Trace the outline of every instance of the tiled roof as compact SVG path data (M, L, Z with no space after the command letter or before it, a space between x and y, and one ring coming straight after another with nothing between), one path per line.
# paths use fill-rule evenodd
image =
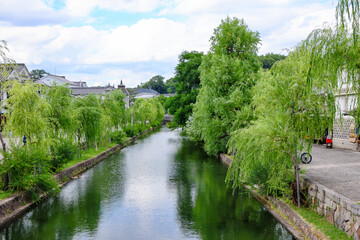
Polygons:
M45 76L36 81L37 83L42 84L49 86L51 86L55 83L54 82L58 85L70 84L69 85L70 89L71 88L79 85L65 78L65 76L61 76L50 74L49 74Z
M152 89L142 88L128 88L129 92L135 94L148 93L156 95L158 95L160 94L156 91Z
M73 95L76 96L83 96L88 95L93 93L101 95L105 94L115 89L115 88L107 86L105 87L72 87L71 90Z

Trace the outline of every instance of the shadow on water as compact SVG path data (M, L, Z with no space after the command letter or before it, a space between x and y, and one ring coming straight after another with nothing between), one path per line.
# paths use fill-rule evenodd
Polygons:
M179 132L164 128L159 131L137 141L137 144L128 147L97 165L66 185L58 196L50 198L41 203L16 221L0 232L0 239L146 239L267 239L291 240L292 236L267 212L265 208L246 192L238 191L233 195L231 189L227 189L224 181L227 169L217 160L206 155L201 148L188 140L179 136Z
M224 181L227 169L218 159L207 156L201 149L189 140L183 139L182 144L178 151L175 155L171 174L170 175L169 183L177 192L177 209L179 222L183 231L189 235L200 235L202 239L287 239L292 239L292 237L272 216L269 212L246 191L236 191L234 195L231 189L226 188Z
M76 236L83 239L88 239L97 228L100 221L101 209L101 205L105 202L110 202L115 198L121 197L124 189L121 185L124 181L123 177L125 176L122 172L124 168L123 163L109 160L99 163L96 167L89 170L78 179L70 182L65 186L57 197L52 197L40 203L29 212L19 219L14 222L0 233L0 239L59 239L63 240L72 239ZM112 155L109 159L114 158Z

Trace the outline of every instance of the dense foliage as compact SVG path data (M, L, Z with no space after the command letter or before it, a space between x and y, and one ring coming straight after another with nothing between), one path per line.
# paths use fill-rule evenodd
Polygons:
M324 78L313 78L311 84L308 79L310 52L300 46L284 60L275 64L270 72L263 73L253 90L253 105L257 119L250 126L234 131L231 135L229 146L231 150L237 150L234 154L234 161L228 172L228 182L232 181L235 187L244 182L261 185L268 193L275 194L289 190L289 184L294 178L292 168L297 165L297 152L310 151L313 137L320 136L327 127L331 128L332 124L331 120L335 113L335 100L333 88Z
M43 77L48 74L50 74L45 71L46 70L40 69L35 69L31 71L30 74L32 80L37 80Z
M161 94L166 93L167 93L167 87L164 82L164 77L160 75L157 75L153 77L148 81L144 83L139 86L141 88L145 88L152 89L156 91Z
M259 76L260 63L257 57L257 48L260 41L258 32L254 32L249 29L243 20L229 17L221 22L220 26L215 29L211 41L211 48L209 53L203 57L202 63L200 69L201 86L194 109L193 115L187 131L193 139L203 140L205 151L212 155L226 151L226 146L231 132L237 129L247 126L252 118L252 110L250 106L252 98L251 90Z
M269 70L273 66L275 62L282 60L286 58L286 56L280 54L268 53L267 54L259 56L259 60L262 64L263 69L265 69Z
M159 99L136 99L134 105L131 109L131 114L128 118L126 114L130 109L125 109L124 94L120 91L113 91L103 96L92 94L79 98L71 97L71 90L66 86L58 86L54 85L50 88L27 81L22 83L17 81L9 81L3 86L10 95L9 99L5 102L7 122L1 135L3 141L3 134L9 135L10 147L7 151L3 145L3 159L0 168L0 172L5 190L14 191L27 190L36 198L37 194L43 192L55 192L59 190L56 181L50 176L65 164L80 156L88 148L104 146L111 141L122 144L127 138L125 129L131 132L131 137L151 127L160 126L164 115L164 109Z
M198 90L200 83L200 72L199 68L202 61L203 53L194 51L189 52L185 51L180 54L179 58L179 62L175 70L176 70L174 80L176 83L176 95L167 99L165 106L169 113L174 115L173 121L179 126L185 126L186 122L191 114L193 109L193 105L196 101L196 98L198 94Z

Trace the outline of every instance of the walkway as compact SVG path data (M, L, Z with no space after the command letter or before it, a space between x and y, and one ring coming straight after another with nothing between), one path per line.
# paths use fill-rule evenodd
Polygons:
M332 149L326 149L326 147L322 145L317 145L313 144L313 159L311 163L306 165L301 165L301 168L306 169L305 176L334 191L344 196L357 203L360 203L360 152L350 151L352 150Z

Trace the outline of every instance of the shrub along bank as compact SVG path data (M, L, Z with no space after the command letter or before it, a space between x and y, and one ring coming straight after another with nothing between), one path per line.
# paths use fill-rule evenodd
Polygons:
M132 108L125 108L124 95L121 91L115 90L103 96L95 95L89 95L82 98L72 98L70 89L66 86L53 86L49 88L29 82L21 83L15 81L7 83L6 88L10 96L6 104L8 111L6 115L7 121L0 136L1 142L11 131L10 146L3 145L2 153L3 157L0 167L1 178L0 182L3 192L10 193L25 191L30 192L33 199L37 199L40 194L45 192L54 193L58 192L59 188L56 182L52 177L53 174L69 164L80 161L87 157L86 153L105 149L116 144L124 143L128 137L132 137L150 128L160 126L164 115L164 110L158 99L136 99Z

